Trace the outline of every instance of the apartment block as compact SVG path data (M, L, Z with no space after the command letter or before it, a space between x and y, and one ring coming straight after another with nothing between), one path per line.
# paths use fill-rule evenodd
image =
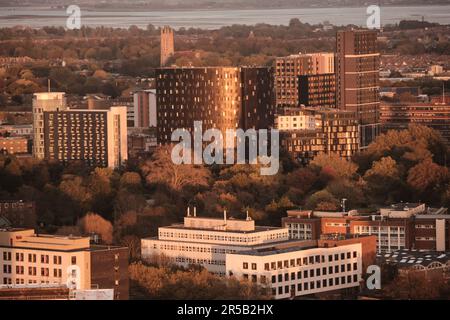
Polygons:
M294 158L303 163L307 163L312 159L319 154L336 154L344 158L349 158L359 150L359 123L355 113L346 111L326 108L285 108L282 113L276 115L276 127L280 132L280 139L281 147L290 153Z
M346 30L337 32L336 80L337 86L336 98L337 100L337 107L341 109L356 112L360 123L360 136L361 142L360 147L365 148L379 135L380 127L379 78L380 60L380 55L377 44L377 31L369 30Z
M185 129L192 134L194 129L194 121L202 121L203 130L214 128L218 129L224 133L228 129L267 129L273 127L274 111L273 75L271 68L259 67L210 67L206 68L165 68L156 70L157 118L157 136L158 144L164 144L171 143L171 133L177 129Z
M64 285L73 290L108 289L114 289L114 295L116 299L128 299L128 249L125 248L91 245L89 237L60 236L36 234L33 229L7 228L9 229L0 229L0 282L4 285Z
M77 160L86 162L89 166L98 166L116 168L123 164L128 159L127 142L127 112L126 107L113 107L104 109L72 109L64 111L44 111L43 116L44 140L44 158L47 160L56 160L64 163Z
M34 132L33 139L33 157L42 161L45 157L44 132L44 112L62 111L67 109L67 103L65 93L61 92L44 92L42 93L35 93L33 96L32 109L33 107L33 126Z
M298 92L299 98L299 104L308 107L317 107L336 108L336 76L333 72L328 74L306 75L299 76L299 88Z
M275 60L275 77L276 99L276 104L277 108L288 107L295 107L299 106L299 76L308 75L330 74L335 72L334 61L335 60L334 53L314 53L310 54L304 54L292 55L285 57L280 57Z

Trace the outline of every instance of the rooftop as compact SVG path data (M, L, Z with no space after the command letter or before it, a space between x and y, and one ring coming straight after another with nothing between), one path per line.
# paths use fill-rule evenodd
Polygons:
M418 265L425 267L429 267L432 263L434 267L435 266L434 262L437 262L441 264L449 264L450 258L450 252L443 252L420 250L414 250L402 249L394 252L383 254L377 254L377 259L390 263L394 263L400 267L412 267Z

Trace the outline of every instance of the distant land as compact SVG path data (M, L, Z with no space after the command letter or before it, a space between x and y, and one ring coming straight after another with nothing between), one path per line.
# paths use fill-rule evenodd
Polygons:
M157 10L159 9L164 10L173 9L177 10L190 9L254 9L277 8L317 8L340 7L362 7L377 4L384 6L405 6L422 5L426 6L433 5L441 5L450 4L449 0L367 0L144 0L140 1L130 0L105 0L101 1L91 0L78 0L75 4L89 8L115 10L115 9L132 10L137 8L141 8ZM74 4L74 0L0 0L0 7L12 6L16 7L39 6L58 8Z

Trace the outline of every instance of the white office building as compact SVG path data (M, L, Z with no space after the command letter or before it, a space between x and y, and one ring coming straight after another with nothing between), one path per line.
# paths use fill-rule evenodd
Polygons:
M326 292L359 287L363 272L362 263L362 243L356 243L333 246L318 246L317 241L299 241L288 246L284 246L261 250L256 250L227 254L226 261L226 268L228 276L234 276L238 278L243 278L267 287L275 299L285 299Z
M276 243L289 241L288 228L264 227L255 226L255 222L249 218L245 220L228 219L225 211L223 219L197 217L195 210L193 215L188 214L184 219L184 223L159 228L158 238L148 238L142 239L142 259L149 260L162 256L169 259L172 263L186 267L192 264L202 265L210 272L220 275L225 276L226 272L226 254L273 246Z

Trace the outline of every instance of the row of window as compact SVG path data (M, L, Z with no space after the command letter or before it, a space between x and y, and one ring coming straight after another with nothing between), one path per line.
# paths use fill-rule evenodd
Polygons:
M24 262L25 260L25 255L24 253L16 252L15 257L15 261L20 262ZM48 255L40 255L40 262L44 264L49 264L50 262L50 256ZM4 251L3 254L3 260L6 261L12 261L12 253L8 251ZM53 258L53 264L57 265L61 265L62 263L62 256L58 256L54 255ZM36 263L37 261L37 255L35 254L28 254L28 262L31 263ZM72 264L76 264L76 256L72 256L71 258L71 262Z
M268 271L272 270L276 270L285 268L305 266L309 265L325 263L326 262L334 262L341 261L347 259L357 258L357 251L349 252L337 254L332 254L327 257L324 255L317 255L306 257L274 262L264 264L264 270ZM249 265L247 262L243 262L243 268L244 270L248 269ZM252 270L258 270L253 268L253 267L257 268L257 264L252 263Z
M297 284L297 286L294 285L290 286L279 286L277 290L277 288L272 288L272 295L295 294L295 291L300 292L335 286L347 284L356 283L358 282L358 275L354 274L356 275L350 276L345 276L333 278L314 281L302 283Z
M23 266L15 266L15 273L18 275L25 275L25 267ZM12 274L12 266L8 264L4 264L3 267L3 274ZM42 276L49 277L50 275L50 268L40 268L40 275ZM31 276L37 276L37 268L35 267L28 267L28 275ZM53 277L61 278L62 276L62 269L53 269Z
M271 279L271 283L275 283L298 280L328 275L340 273L358 271L358 263L349 264L345 264L339 265L320 268L305 270L301 271L282 274L272 275Z

